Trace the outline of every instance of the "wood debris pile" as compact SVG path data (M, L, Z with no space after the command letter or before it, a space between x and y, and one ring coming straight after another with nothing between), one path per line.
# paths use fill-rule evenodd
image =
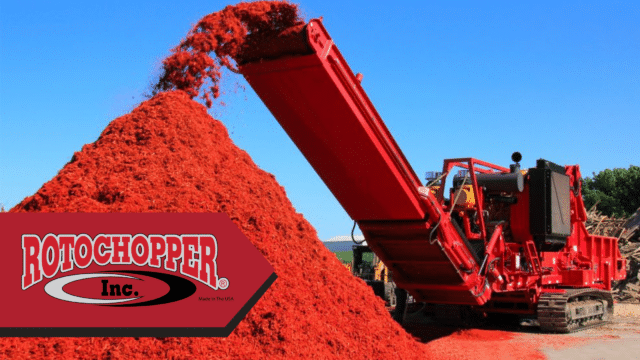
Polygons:
M639 277L640 265L640 242L630 242L625 245L620 246L621 253L627 260L627 278L616 283L613 288L614 298L618 302L625 302L640 303L640 281Z
M619 237L621 241L625 243L628 242L640 242L640 209L638 209L635 214L630 217L625 223L623 227L624 229Z
M628 219L623 219L609 218L599 214L592 208L588 213L588 219L586 223L588 231L596 235L601 235L617 237L621 254L627 259L627 279L615 283L613 288L614 298L617 302L623 302L640 303L640 209Z
M590 234L602 236L615 237L619 237L623 231L627 219L623 218L609 217L598 212L596 208L594 207L588 211L586 225L587 230Z

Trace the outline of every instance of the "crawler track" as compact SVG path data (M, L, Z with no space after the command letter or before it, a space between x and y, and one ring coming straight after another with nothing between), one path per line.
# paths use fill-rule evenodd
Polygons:
M540 298L538 305L538 319L541 330L548 332L565 333L569 333L588 329L608 323L613 315L613 299L611 293L608 291L589 289L568 289L563 293L543 293Z

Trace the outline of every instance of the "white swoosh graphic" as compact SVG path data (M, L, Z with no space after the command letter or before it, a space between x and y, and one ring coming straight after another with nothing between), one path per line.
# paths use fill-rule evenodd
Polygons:
M140 279L130 276L115 274L79 274L77 275L72 275L56 279L47 283L44 289L47 294L55 298L62 300L76 303L93 304L109 304L126 302L139 299L141 297L122 299L98 299L86 298L73 295L64 292L63 287L68 284L76 281L99 277L109 277L128 278L138 280Z

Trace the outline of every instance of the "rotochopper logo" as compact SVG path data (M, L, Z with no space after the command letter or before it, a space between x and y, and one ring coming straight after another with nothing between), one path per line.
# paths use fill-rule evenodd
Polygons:
M27 290L45 278L52 279L44 287L45 292L56 299L77 303L107 306L148 306L170 303L188 298L196 292L196 285L191 281L180 276L169 273L144 270L117 269L119 265L135 265L139 267L161 268L174 273L179 272L187 277L200 282L215 290L226 290L229 285L228 279L218 277L216 260L218 253L217 239L211 234L190 235L100 234L93 238L85 234L50 234L41 239L37 234L22 234L23 267L22 282L22 290ZM70 272L75 268L84 269L93 264L105 267L105 271L76 274L61 276L66 272Z

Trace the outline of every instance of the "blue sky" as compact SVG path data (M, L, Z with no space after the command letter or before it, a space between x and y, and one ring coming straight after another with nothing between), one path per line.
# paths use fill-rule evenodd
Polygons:
M474 157L505 166L510 163L510 154L517 150L523 154L522 166L531 168L540 157L562 164L580 164L584 175L610 168L640 165L640 11L639 2L496 2L488 5L471 2L362 2L300 1L306 19L322 16L327 29L353 70L364 74L363 86L420 179L427 170L441 170L443 158ZM1 2L0 7L0 203L8 209L35 192L56 174L84 144L93 142L113 118L128 113L141 101L148 84L158 72L161 61L201 17L230 3L216 1L60 2ZM226 124L235 143L248 152L260 167L274 174L296 207L315 226L321 239L348 234L353 223L248 85L244 91L237 89L246 83L240 76L226 76L225 106L212 109L211 114Z

